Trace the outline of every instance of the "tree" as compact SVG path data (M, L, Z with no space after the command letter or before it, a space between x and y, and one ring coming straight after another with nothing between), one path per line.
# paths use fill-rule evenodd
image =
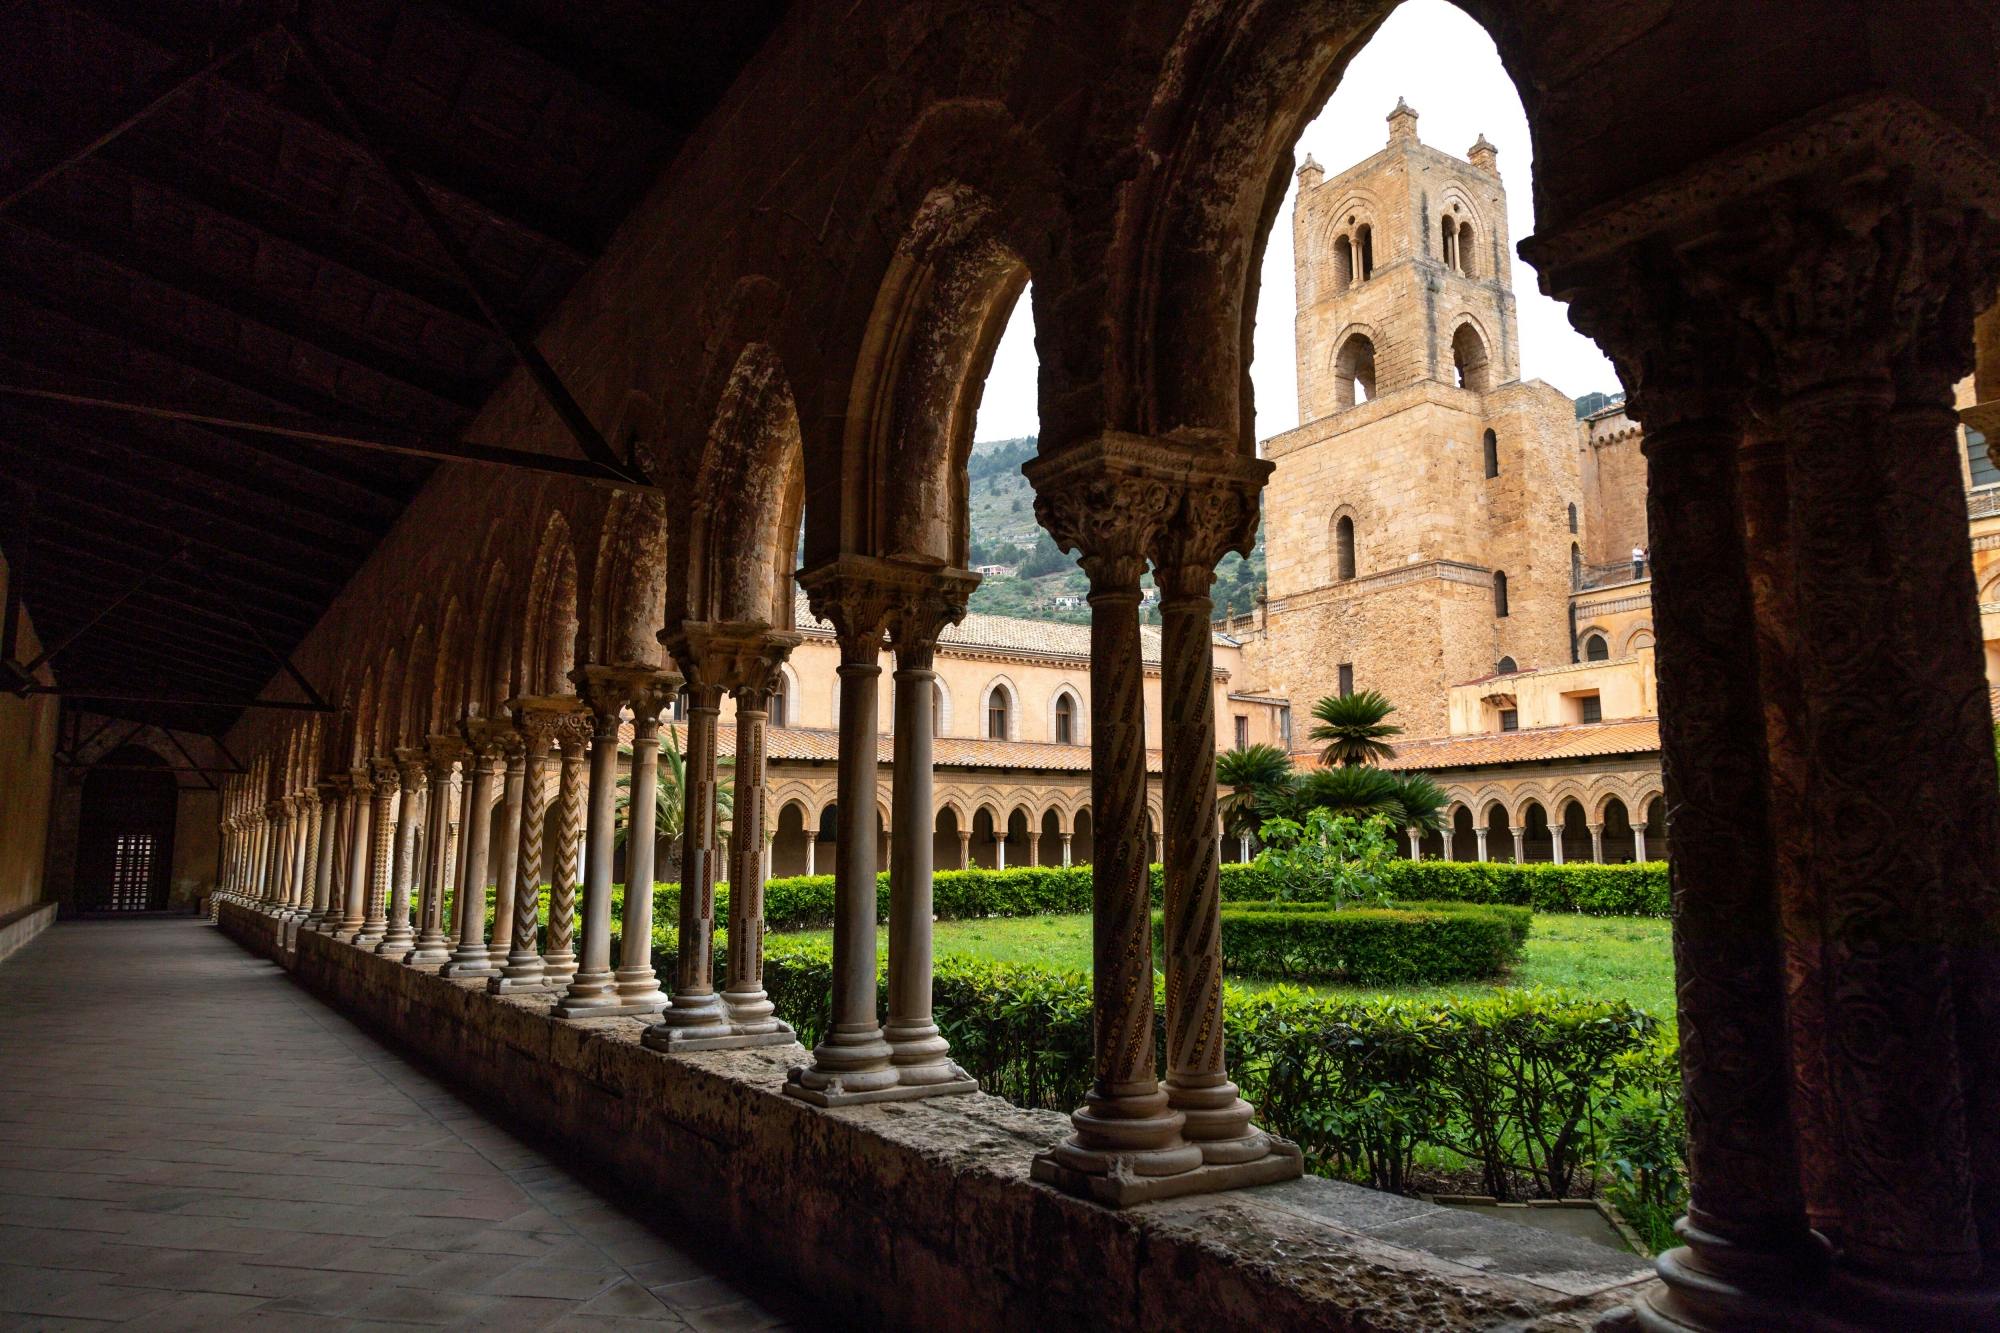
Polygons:
M1395 750L1384 738L1402 733L1402 728L1385 720L1396 709L1383 694L1373 689L1323 697L1313 706L1312 714L1316 721L1309 734L1311 740L1327 742L1322 756L1325 763L1345 767L1369 765L1395 756Z
M670 866L678 866L680 840L684 829L686 764L674 726L664 726L660 731L655 803L656 837L667 841L672 849L668 854ZM622 849L628 836L633 751L631 746L621 744L619 749L623 770L617 779L615 844ZM718 778L716 799L718 834L727 835L733 813L733 785L730 780Z
M1257 832L1261 825L1286 799L1294 777L1290 757L1282 748L1266 744L1256 744L1217 755L1217 783L1228 791L1220 803L1226 836L1238 839Z
M1421 773L1394 774L1398 787L1396 799L1401 809L1397 819L1399 829L1417 829L1421 833L1439 832L1442 827L1442 810L1447 801L1446 793L1426 775Z
M1273 873L1283 898L1345 906L1353 902L1387 902L1386 878L1389 862L1395 858L1393 839L1388 820L1380 816L1363 818L1314 807L1302 822L1280 817L1267 820L1259 832L1266 845L1256 864Z
M1351 767L1320 769L1304 775L1291 788L1281 813L1302 824L1313 809L1362 819L1377 817L1392 821L1403 817L1403 784L1400 776L1372 767Z

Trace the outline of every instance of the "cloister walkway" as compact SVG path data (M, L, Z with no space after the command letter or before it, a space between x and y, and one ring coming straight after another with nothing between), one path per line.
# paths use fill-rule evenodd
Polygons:
M0 965L0 1327L66 1327L128 1323L140 1328L410 1324L480 1328L766 1328L781 1318L257 959L191 917L59 925Z

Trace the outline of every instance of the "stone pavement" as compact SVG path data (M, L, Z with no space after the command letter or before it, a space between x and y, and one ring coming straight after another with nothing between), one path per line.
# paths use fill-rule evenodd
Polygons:
M776 1326L797 1303L762 1288L758 1300L382 1045L202 922L189 918L57 925L0 966L0 1329L126 1324L138 1328L438 1326L519 1329L752 1329Z

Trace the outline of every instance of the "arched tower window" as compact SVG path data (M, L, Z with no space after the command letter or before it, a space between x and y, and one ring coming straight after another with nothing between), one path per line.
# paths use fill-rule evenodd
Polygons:
M1604 635L1593 633L1585 637L1584 644L1584 660L1589 661L1606 661L1609 655L1607 642Z
M1374 261L1372 242L1372 227L1367 224L1362 224L1357 228L1355 244L1358 281L1365 281L1371 277Z
M1500 475L1497 439L1496 433L1489 429L1484 432L1483 441L1483 451L1484 471L1486 478L1496 478Z
M1334 243L1332 248L1333 284L1335 292L1346 290L1352 281L1354 274L1354 255L1352 242L1349 237L1343 234Z
M1075 744L1075 700L1066 692L1058 696L1055 707L1055 742L1059 744Z
M1511 656L1504 656L1496 663L1495 672L1499 675L1506 675L1515 673L1518 669L1516 662Z
M1335 524L1336 576L1340 581L1353 580L1356 576L1355 529L1352 517L1342 515Z
M1495 571L1493 579L1494 604L1496 617L1504 618L1509 615L1507 576L1502 571Z
M1578 533L1578 509L1576 504L1572 502L1568 506L1568 530L1573 534Z
M781 671L771 698L768 711L768 725L779 728L787 727L789 723L791 696L791 684L788 675Z
M1010 697L1005 687L997 684L988 691L986 707L986 735L989 740L1008 740L1010 733Z
M1457 268L1457 263L1455 253L1457 233L1454 219L1448 215L1441 222L1441 241L1440 256L1447 268Z
M1582 589L1582 565L1579 546L1572 542L1571 559L1570 560L1572 589Z
M1343 343L1335 359L1336 407L1346 408L1371 400L1375 395L1375 351L1371 340L1365 334L1355 333Z
M1455 379L1459 387L1480 392L1491 389L1490 365L1486 345L1477 330L1470 323L1460 325L1453 336L1452 345Z
M1475 273L1473 232L1469 221L1460 221L1456 245L1459 271L1469 276Z

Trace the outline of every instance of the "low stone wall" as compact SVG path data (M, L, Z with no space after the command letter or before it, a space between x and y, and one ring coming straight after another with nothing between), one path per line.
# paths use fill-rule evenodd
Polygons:
M30 905L0 918L0 961L4 959L26 944L55 922L59 905L51 901Z
M640 1046L638 1019L551 1020L546 996L489 997L482 985L399 965L312 932L290 935L265 915L225 901L220 928L251 950L284 963L308 989L419 1057L459 1086L654 1196L673 1222L729 1244L810 1295L828 1322L969 1330L1074 1328L1581 1329L1626 1300L1651 1269L1634 1255L1316 1177L1252 1190L1109 1211L1028 1180L1031 1156L1066 1132L1066 1117L981 1095L820 1111L780 1094L787 1069L807 1058L798 1046L666 1056Z

